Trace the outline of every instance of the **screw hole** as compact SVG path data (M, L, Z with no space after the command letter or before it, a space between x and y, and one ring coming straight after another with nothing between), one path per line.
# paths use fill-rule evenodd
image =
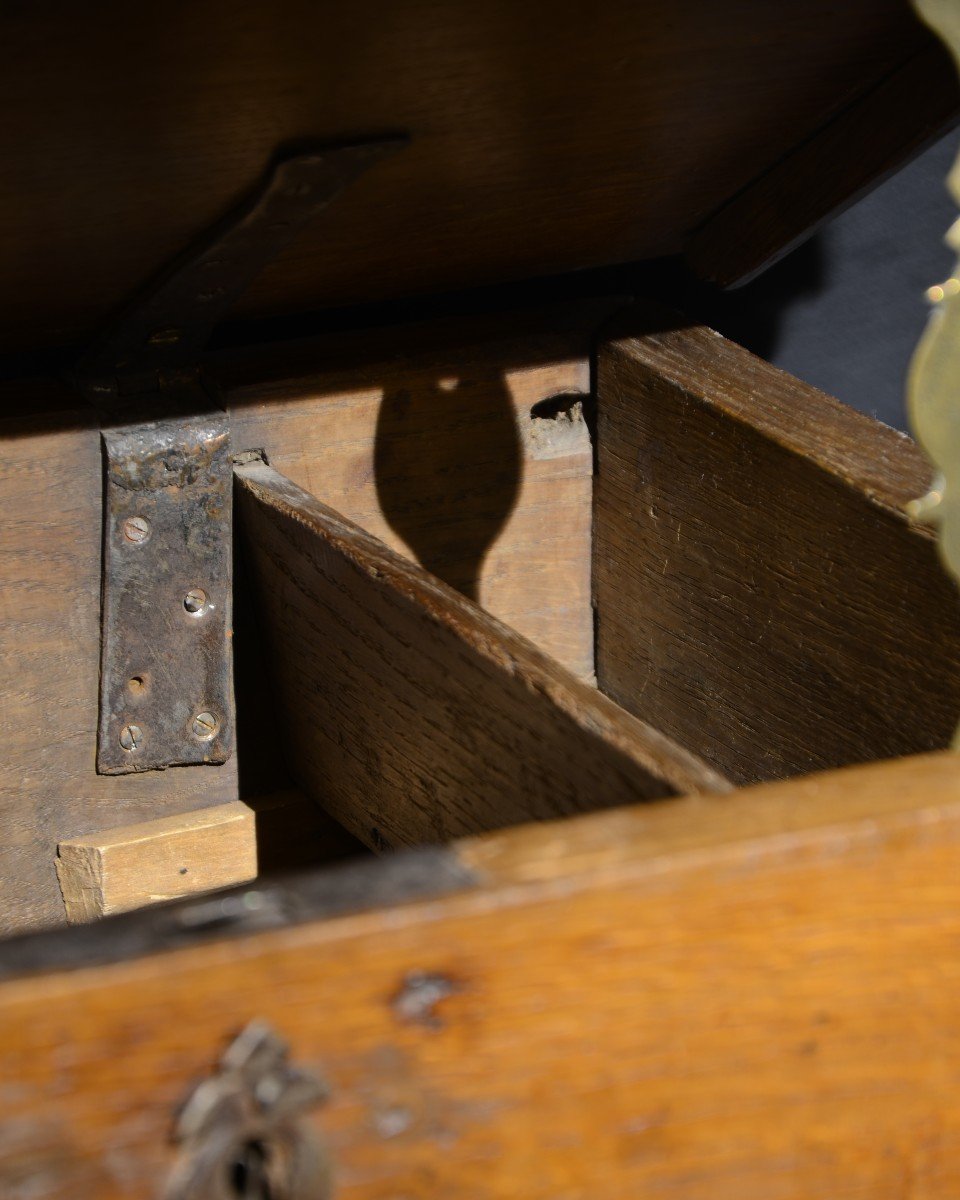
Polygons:
M201 588L192 588L185 595L183 601L183 605L188 614L195 616L201 616L207 609L209 605L208 597L205 591Z
M130 692L135 695L140 694L146 689L146 682L143 676L137 675L130 678L128 682L128 687Z
M187 874L188 872L188 868L186 867L181 867L179 870L179 874L182 876Z

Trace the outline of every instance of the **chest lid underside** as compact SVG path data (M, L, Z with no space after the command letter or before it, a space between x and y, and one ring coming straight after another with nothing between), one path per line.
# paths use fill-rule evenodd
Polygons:
M241 318L308 312L692 252L702 273L726 283L751 271L942 128L957 106L956 87L946 55L904 2L887 0L709 3L509 3L361 0L348 6L291 0L127 5L110 0L95 5L5 6L0 26L5 59L0 78L0 133L5 178L0 193L0 353L85 345L106 316L246 193L278 150L399 132L410 139L408 147L359 181L262 274L235 310ZM747 222L703 235L726 206L765 180L775 192Z

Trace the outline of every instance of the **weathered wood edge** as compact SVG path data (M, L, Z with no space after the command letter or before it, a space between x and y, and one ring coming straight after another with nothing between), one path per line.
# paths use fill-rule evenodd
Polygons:
M495 311L464 315L422 316L405 323L322 332L288 341L265 342L212 351L204 357L204 370L224 395L231 408L268 403L303 394L319 377L327 387L341 375L356 383L361 379L376 379L382 367L401 362L405 369L445 369L448 359L457 360L476 351L490 352L501 366L530 366L553 361L559 353L589 352L596 329L632 302L632 294L608 291L599 295L577 296L550 302L515 303Z
M248 935L442 896L476 885L478 878L449 848L426 848L399 852L379 859L359 859L340 866L294 874L286 881L233 888L128 913L108 916L94 924L59 928L0 941L0 980L41 972L79 969Z
M930 46L906 61L734 196L694 231L685 247L685 258L697 276L724 287L744 285L813 234L824 222L840 213L909 162L960 120L960 97L952 65L941 47Z
M707 326L697 324L676 311L645 300L614 317L600 333L600 346L621 345L629 347L630 355L695 400L756 431L767 440L810 463L870 503L912 526L917 535L934 538L931 528L910 521L904 506L927 489L932 471L927 459L911 437L853 408L762 359ZM801 395L816 420L796 421L796 396ZM703 361L709 362L712 387L708 395L704 393ZM722 387L723 378L736 382L737 386Z
M358 571L375 579L378 584L412 604L424 620L449 629L461 643L508 675L521 677L528 690L547 696L555 709L605 738L611 746L679 794L696 790L729 792L731 784L721 774L650 725L629 715L587 683L575 677L526 639L413 562L392 551L385 544L286 479L260 460L234 468L240 493L314 534L318 534Z
M24 935L0 942L0 983L41 973L72 971L262 934L279 933L287 928L471 892L502 893L549 884L564 888L588 887L602 875L620 871L660 875L731 855L756 860L766 854L788 857L802 846L847 847L857 842L879 842L907 828L934 830L939 821L960 821L960 758L947 751L855 767L741 789L729 795L674 798L559 821L525 826L456 842L448 847L410 850L295 875L279 883L243 887L106 918L96 924Z
M245 883L257 876L256 812L239 800L82 835L59 843L56 868L69 924L76 924L155 903Z

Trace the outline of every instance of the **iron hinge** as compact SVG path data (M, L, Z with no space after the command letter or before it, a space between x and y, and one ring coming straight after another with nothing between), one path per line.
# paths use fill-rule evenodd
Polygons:
M404 144L403 138L386 138L294 155L278 162L245 206L211 231L199 246L165 272L82 359L76 371L77 383L100 412L105 465L100 696L97 771L118 774L194 763L223 763L235 744L232 675L232 468L228 417L214 389L201 377L201 355L213 329L246 286L320 210L366 169Z

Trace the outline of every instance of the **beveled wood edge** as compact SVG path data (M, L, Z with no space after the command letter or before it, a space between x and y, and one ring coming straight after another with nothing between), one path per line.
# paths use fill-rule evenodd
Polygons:
M244 493L311 532L318 533L361 573L368 574L416 607L425 621L448 628L463 645L507 674L521 677L527 687L548 697L554 708L603 736L609 745L670 786L676 794L701 789L721 793L731 790L730 781L699 758L645 722L630 715L588 683L574 675L524 637L466 597L296 485L259 459L235 467L235 480Z
M643 300L616 314L599 332L598 353L620 349L702 405L755 430L766 439L836 479L842 486L853 489L865 502L882 509L926 539L936 536L930 528L910 521L904 506L927 489L932 469L924 453L908 434L884 424L753 354L716 331L654 301Z
M723 858L751 864L766 856L790 857L804 847L837 855L853 845L893 840L906 829L935 831L937 824L960 821L960 758L948 750L743 788L727 795L673 798L552 822L524 826L455 842L447 847L410 850L291 876L281 882L246 886L111 917L91 925L24 935L0 942L0 983L32 974L75 970L356 915L388 906L392 908L459 894L485 894L493 901L515 891L587 887L614 874L661 876Z
M257 877L256 811L239 800L234 800L199 809L93 832L60 841L57 848L56 868L69 924L78 924L113 913L135 909L150 904L245 883Z
M502 369L524 368L590 352L597 329L633 301L632 293L607 289L596 294L518 304L492 312L421 316L410 322L329 331L287 341L267 342L213 351L204 356L204 372L216 382L230 408L282 400L302 395L320 385L325 389L354 386L376 379L381 370L400 363L406 369L443 371L474 355L489 353Z
M551 299L539 292L491 311L484 307L451 314L438 307L388 324L335 326L288 339L273 337L208 350L201 357L204 376L219 389L224 405L231 411L249 406L276 403L308 394L319 386L324 390L357 387L394 363L427 371L436 363L439 373L462 360L489 351L503 370L522 369L581 354L588 356L597 330L619 310L633 303L633 293L625 287L598 286L597 291ZM5 439L70 428L97 428L96 414L66 374L46 373L45 364L30 364L29 370L0 379L0 437Z
M806 141L795 147L732 197L690 234L684 253L686 261L696 276L722 287L739 287L751 281L909 162L960 121L960 95L953 66L941 47L932 45L911 56L830 119Z

